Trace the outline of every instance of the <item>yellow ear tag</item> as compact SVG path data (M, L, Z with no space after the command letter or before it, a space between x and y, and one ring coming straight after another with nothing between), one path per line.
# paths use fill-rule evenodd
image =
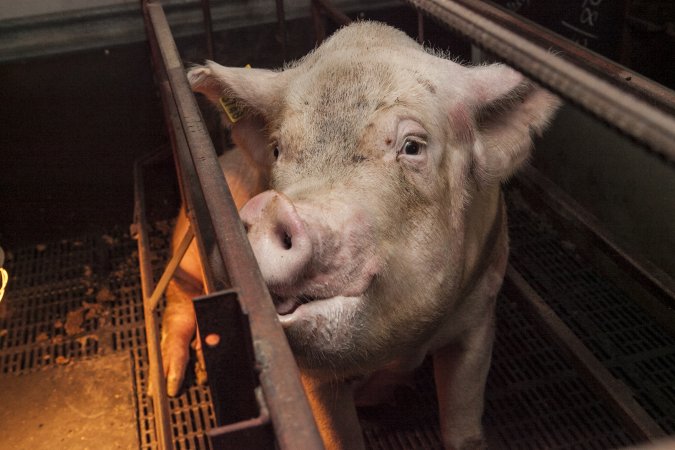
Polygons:
M236 99L229 99L225 97L220 97L219 102L227 116L230 121L234 124L242 118L244 114L244 110L238 105ZM248 63L244 68L250 69L251 67Z

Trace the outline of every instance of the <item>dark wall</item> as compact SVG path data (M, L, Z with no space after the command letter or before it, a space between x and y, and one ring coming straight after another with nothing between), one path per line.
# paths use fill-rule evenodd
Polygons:
M163 122L161 108L152 77L148 48L145 42L117 47L0 64L0 245L6 248L68 238L87 233L103 232L112 227L129 227L133 214L133 162L139 156L168 144ZM216 61L232 66L279 67L284 63L275 23L225 31L216 35ZM305 19L288 22L288 59L299 58L314 47L314 39L311 21ZM384 12L370 12L367 18L391 21L412 34L416 32L416 16L408 7ZM202 35L178 40L179 51L186 63L200 63L206 58ZM443 36L447 45L468 49L467 45L431 26L429 35Z
M130 222L133 201L132 164L135 157L161 145L165 139L148 64L148 56L144 44L8 64L0 66L0 127L0 242L5 247L28 242L37 243Z

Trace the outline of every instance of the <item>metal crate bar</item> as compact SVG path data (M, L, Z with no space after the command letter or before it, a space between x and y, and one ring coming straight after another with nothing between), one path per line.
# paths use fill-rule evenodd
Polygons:
M150 161L152 157L137 160L134 165L134 222L131 233L137 241L138 248L144 311L144 321L147 344L148 359L150 364L149 377L152 383L149 394L152 397L158 444L161 449L173 450L173 443L171 437L171 423L165 378L162 369L163 365L161 360L159 329L155 308L150 306L150 297L156 288L153 281L148 230L145 213L146 203L143 185L143 166Z
M278 320L272 301L262 279L217 158L189 85L167 21L161 6L156 2L144 1L143 6L156 76L162 93L167 123L170 128L183 195L205 267L206 288L210 294L230 287L237 291L242 311L249 319L255 364L264 399L279 447L287 449L302 448L322 448L322 443L300 381L298 369Z
M668 104L668 99L674 98L671 92L661 88L648 88L646 80L636 89L626 87L627 83L615 84L602 78L597 74L607 71L607 67L619 67L597 55L589 56L591 52L568 44L548 30L523 19L511 17L507 23L504 11L485 2L474 0L407 0L413 5L440 20L446 25L480 47L496 55L507 63L626 135L632 138L670 163L675 165L675 119L667 107L657 107L652 104L659 103ZM552 52L553 42L560 44L564 58ZM624 68L620 73L632 76L637 80L645 79ZM650 92L650 104L642 98L645 92ZM497 16L503 18L502 23L496 21ZM588 70L593 65L596 70Z

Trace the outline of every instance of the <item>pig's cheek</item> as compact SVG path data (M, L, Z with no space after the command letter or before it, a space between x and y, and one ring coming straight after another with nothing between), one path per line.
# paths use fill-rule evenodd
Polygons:
M377 250L377 242L373 227L369 220L362 218L351 231L349 236L348 253L345 258L347 264L352 264L348 277L352 286L352 291L346 295L355 295L364 293L369 287L373 279L379 272L381 268L380 260Z
M416 187L417 190L428 196L432 194L432 188L436 183L438 179L438 174L430 165L427 160L423 163L417 164L404 164L404 171L407 182Z

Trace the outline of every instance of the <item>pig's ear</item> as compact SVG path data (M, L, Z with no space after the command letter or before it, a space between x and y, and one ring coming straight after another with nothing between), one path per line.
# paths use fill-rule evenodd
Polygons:
M513 69L500 64L493 64L469 68L471 88L469 92L476 97L468 99L475 129L473 152L474 172L480 180L490 183L503 181L513 174L530 155L533 135L541 135L561 102L557 97L535 84Z
M233 106L234 114L245 114L249 112L270 119L269 115L274 111L274 107L279 103L281 92L285 84L283 72L279 72L263 69L225 67L208 60L205 65L194 67L188 71L187 76L193 90L204 95L219 108L223 108L221 101Z
M231 136L233 141L254 165L265 172L269 171L272 155L266 130L267 123L273 119L285 84L283 72L260 69L225 67L208 60L205 65L192 68L188 71L187 76L193 90L202 94L219 109L225 125L231 128ZM224 112L224 104L228 111Z

